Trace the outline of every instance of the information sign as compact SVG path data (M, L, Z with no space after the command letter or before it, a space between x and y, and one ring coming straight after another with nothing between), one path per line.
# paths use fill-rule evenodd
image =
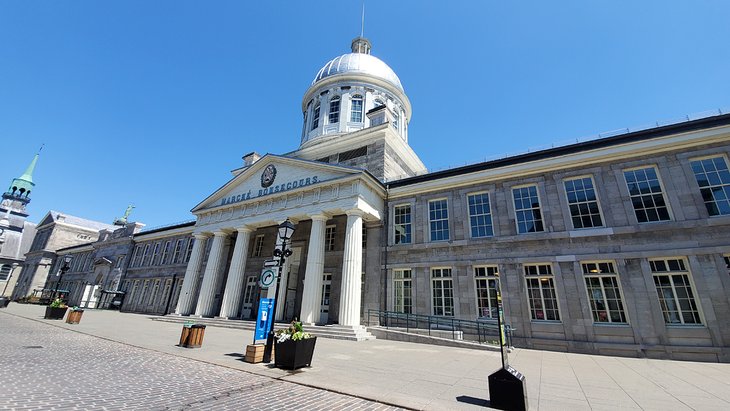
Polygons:
M273 321L273 309L274 299L266 298L261 298L259 306L258 315L254 337L254 345L257 340L263 340L267 339L268 334L270 327L270 321Z

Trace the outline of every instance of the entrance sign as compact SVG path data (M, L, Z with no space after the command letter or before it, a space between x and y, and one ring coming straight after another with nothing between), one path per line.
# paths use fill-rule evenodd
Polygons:
M270 326L270 321L273 321L273 306L274 300L269 298L261 298L259 306L258 315L254 337L254 345L257 340L263 340L267 339L268 334Z

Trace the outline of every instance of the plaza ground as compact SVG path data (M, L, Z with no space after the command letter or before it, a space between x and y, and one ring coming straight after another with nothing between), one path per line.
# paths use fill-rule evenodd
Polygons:
M437 410L483 409L488 399L487 376L501 366L498 352L379 340L356 342L318 338L312 367L292 372L243 362L241 355L252 341L252 331L207 326L202 349L187 349L176 346L182 329L179 324L154 321L148 316L107 311L86 310L79 325L42 319L45 306L12 304L0 311L0 387L0 409L52 409L218 409L391 409L396 408ZM530 409L544 410L573 409L730 410L730 364L641 359L517 349L510 354L510 363L526 376Z

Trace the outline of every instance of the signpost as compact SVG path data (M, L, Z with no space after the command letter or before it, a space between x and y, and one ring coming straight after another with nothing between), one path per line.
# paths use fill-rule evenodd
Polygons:
M503 307L501 293L497 287L498 317L498 326L500 335L499 339L502 362L502 368L488 376L488 380L490 399L489 407L505 410L528 410L526 382L524 375L513 368L509 366L508 353L508 346L505 333Z

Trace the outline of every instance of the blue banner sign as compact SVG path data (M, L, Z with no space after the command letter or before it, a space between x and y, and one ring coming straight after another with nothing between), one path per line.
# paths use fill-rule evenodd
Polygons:
M270 298L262 298L260 302L254 337L254 343L258 340L263 340L267 339L268 334L271 322L269 321L273 321L273 309L274 299Z

